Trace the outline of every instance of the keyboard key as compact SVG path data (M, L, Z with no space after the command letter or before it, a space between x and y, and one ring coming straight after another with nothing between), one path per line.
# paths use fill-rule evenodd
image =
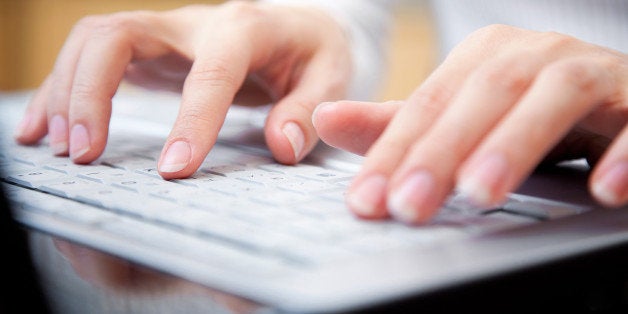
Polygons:
M79 173L77 176L85 179L92 180L96 182L103 183L107 184L116 181L118 181L128 176L128 172L126 170L113 168L105 166L99 166L97 167L93 167L86 171Z
M537 219L546 220L560 218L577 214L582 212L581 208L566 204L555 202L557 203L549 202L540 202L524 201L522 202L513 202L505 204L501 209L505 212L526 216Z
M11 175L6 179L9 181L15 183L19 185L31 188L39 188L43 184L53 181L58 181L67 178L67 175L56 171L44 169L32 169L24 172Z
M42 184L39 189L46 192L63 197L72 198L76 197L78 192L94 189L101 186L100 184L89 180L82 179L75 177L68 177L61 180L53 181Z
M156 159L149 158L137 156L122 156L124 157L104 158L101 160L101 164L107 166L127 170L134 170L155 167L157 163Z

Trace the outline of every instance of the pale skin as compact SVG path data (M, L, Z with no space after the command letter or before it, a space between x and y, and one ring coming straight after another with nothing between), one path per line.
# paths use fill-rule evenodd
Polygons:
M601 204L612 207L624 205L628 199L628 55L560 34L535 32L502 25L492 25L476 31L451 52L444 62L404 101L380 104L345 101L321 104L312 118L320 137L329 144L366 156L365 164L350 187L346 203L359 216L367 218L392 217L407 223L421 223L429 220L452 192L457 191L479 206L498 204L511 192L515 190L541 162L584 157L594 166L589 183L590 192Z
M157 169L165 179L186 177L194 173L214 143L229 106L237 98L254 104L272 100L275 104L268 117L264 131L269 148L279 163L296 164L313 148L319 137L330 145L366 156L365 163L348 190L347 205L358 216L371 219L392 218L408 223L423 223L432 217L449 194L456 190L480 205L497 204L520 185L541 161L585 156L594 167L590 176L590 192L601 204L614 207L628 203L628 86L628 55L557 33L537 32L501 25L491 25L469 35L407 100L380 104L343 101L350 77L350 48L341 28L330 17L314 9L282 7L239 2L216 6L199 6L164 12L132 12L86 18L76 26L58 57L55 67L33 98L15 137L21 144L35 143L47 134L54 154L70 156L77 164L94 161L104 150L112 98L123 77L142 86L182 90L180 113L165 144Z
M78 22L69 35L50 74L33 97L16 132L17 141L24 144L35 143L47 134L51 149L55 155L68 155L75 163L89 163L100 156L106 145L112 98L123 79L146 87L179 91L183 94L178 117L164 146L158 165L159 173L166 179L187 177L196 171L215 142L228 108L234 101L249 105L276 103L268 117L264 131L269 148L280 163L297 164L319 141L311 122L312 110L322 101L343 99L351 71L350 54L345 34L338 24L326 14L311 8L285 7L234 1L217 6L199 5L162 12L139 11L87 17Z

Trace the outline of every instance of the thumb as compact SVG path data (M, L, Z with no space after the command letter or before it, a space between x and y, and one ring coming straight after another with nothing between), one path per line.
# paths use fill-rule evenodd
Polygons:
M377 140L399 108L403 105L403 101L392 101L381 103L350 101L339 101L320 104L316 109L312 117L312 121L318 135L324 142L331 146L346 150L360 155L364 155L373 143Z

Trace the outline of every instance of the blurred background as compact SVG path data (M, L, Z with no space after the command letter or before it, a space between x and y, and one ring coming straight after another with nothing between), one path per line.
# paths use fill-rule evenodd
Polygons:
M71 28L80 18L86 15L110 13L116 11L141 9L154 10L167 10L194 3L220 3L224 1L197 0L22 0L0 0L0 91L10 91L36 88L52 68L55 58ZM404 99L420 83L431 70L435 59L434 40L429 15L422 0L402 0L396 10L392 39L389 49L390 66L378 95L379 100Z

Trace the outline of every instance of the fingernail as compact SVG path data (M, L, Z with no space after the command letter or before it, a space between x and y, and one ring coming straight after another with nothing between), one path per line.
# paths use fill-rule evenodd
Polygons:
M182 141L176 141L169 146L166 152L161 159L161 162L159 166L159 171L166 173L171 173L180 171L187 167L190 161L191 157L191 149L190 145L186 142Z
M397 220L408 223L421 222L423 214L418 210L422 205L432 203L433 194L435 187L435 181L432 175L427 170L421 170L408 176L402 184L392 194L388 202L388 207L391 215Z
M461 178L457 189L461 195L476 204L482 206L491 205L497 201L495 193L498 188L503 182L507 175L508 167L507 162L504 156L500 154L494 154L480 161L470 165L471 169L467 174Z
M16 129L14 134L14 138L19 138L23 136L27 129L30 125L32 120L32 114L26 113L18 125Z
M360 215L367 216L372 216L376 211L378 206L384 198L387 184L387 179L382 175L371 175L360 182L358 186L349 193L346 200L349 207L355 212Z
M301 155L305 144L305 138L303 133L300 127L296 123L292 122L287 122L282 129L283 134L285 135L290 143L293 150L294 156L296 160L300 160Z
M50 146L52 150L55 155L62 155L67 154L68 150L68 144L67 140L68 132L68 126L65 118L60 115L55 115L50 119L49 126L49 136Z
M625 197L628 191L628 162L620 162L609 169L601 178L601 179L594 183L593 190L594 195L603 203L609 205L618 205Z
M81 124L77 124L72 127L70 138L70 155L71 159L75 160L86 154L91 148L89 136L87 129Z

